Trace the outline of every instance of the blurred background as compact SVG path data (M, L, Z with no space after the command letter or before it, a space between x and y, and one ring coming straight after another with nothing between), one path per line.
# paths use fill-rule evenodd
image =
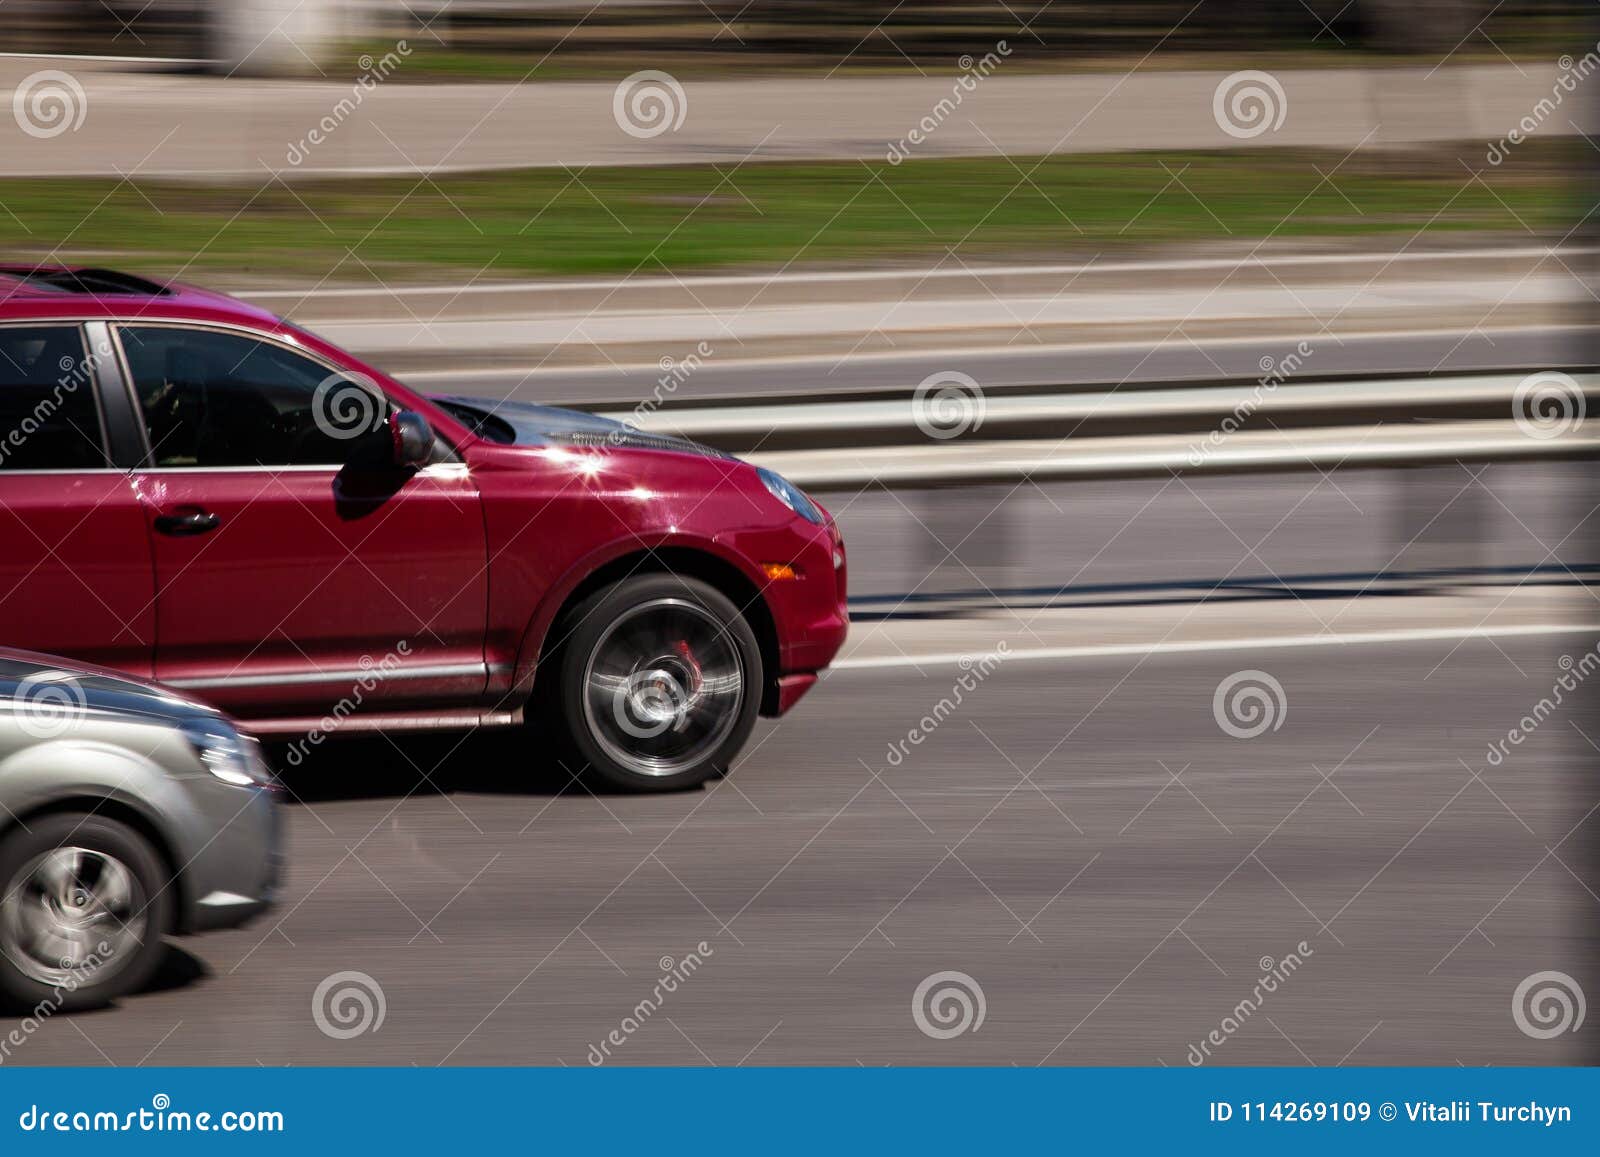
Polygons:
M283 913L174 964L163 989L31 1043L29 1063L156 1059L172 1063L574 1063L635 1002L660 957L708 941L716 963L629 1047L629 1063L1577 1063L1594 1032L1535 1033L1512 1010L1523 981L1551 971L1593 996L1600 889L1589 671L1597 644L1592 335L1598 41L1592 3L1467 0L1000 2L561 0L8 0L0 6L0 243L8 261L101 265L235 291L328 337L423 391L577 406L704 440L784 471L835 512L850 547L853 633L838 670L706 794L597 800L509 737L349 741L290 769L293 872ZM389 998L383 1035L332 1043L302 1008L319 977L350 967L372 972ZM936 1040L905 1014L919 978L959 969L988 1001L984 1031ZM1310 962L1259 1017L1236 1012L1260 972L1292 951ZM973 656L1010 657L948 706ZM1214 1059L1189 1050L1232 1016Z
M1153 0L1113 4L922 0L918 2L805 3L801 0L602 0L590 4L558 0L214 0L9 0L3 23L14 50L203 58L215 54L241 26L259 22L269 30L281 24L308 56L334 58L340 40L428 32L423 67L464 77L520 73L553 52L555 70L601 69L669 51L685 70L833 69L846 56L859 69L944 65L979 41L1021 33L1036 67L1145 55L1158 37L1168 64L1188 53L1239 53L1246 33L1250 52L1335 61L1377 53L1414 55L1451 48L1477 30L1482 38L1464 48L1466 59L1564 50L1582 38L1589 7L1574 0L1531 0L1497 5L1476 0L1363 0L1357 3L1323 0L1284 4L1266 0L1220 0L1199 4Z

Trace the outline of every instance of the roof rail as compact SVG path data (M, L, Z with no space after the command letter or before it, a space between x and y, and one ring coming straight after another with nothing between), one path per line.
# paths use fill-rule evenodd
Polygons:
M170 296L172 291L169 287L135 275L99 268L76 268L0 266L0 274L16 278L29 285L67 293L91 296Z

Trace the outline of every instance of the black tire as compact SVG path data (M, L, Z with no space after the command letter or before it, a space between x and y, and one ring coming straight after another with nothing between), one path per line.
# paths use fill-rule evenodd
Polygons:
M116 819L78 813L58 813L33 820L12 830L0 843L0 1005L24 1012L44 1007L53 1012L99 1007L147 983L166 951L162 937L172 928L176 904L167 869L147 838ZM95 965L51 982L29 975L18 962L27 955L13 939L6 904L23 901L18 879L31 864L54 850L73 847L110 858L127 871L130 917L115 921L115 931L126 931L127 942L113 955L100 956L98 946L107 942L103 937L95 941Z
M764 677L760 648L750 625L727 597L701 580L669 574L651 574L624 579L595 591L563 617L552 633L555 685L542 688L544 720L558 740L567 770L595 785L632 792L660 792L691 788L726 770L748 738L759 710ZM633 638L639 638L639 651L626 684L644 679L644 690L628 695L620 685L608 704L606 690L591 686L591 672L607 660L622 657L623 667L609 666L611 681L619 680ZM659 622L669 636L677 626L699 638L698 649L685 640L676 645L684 663L674 670L675 656L652 648L650 626ZM705 727L699 746L673 759L644 754L671 745L684 732L696 732ZM630 707L639 695L665 712L677 707L676 722L634 714ZM728 690L732 666L738 668L738 697ZM704 679L701 661L715 661L712 680Z

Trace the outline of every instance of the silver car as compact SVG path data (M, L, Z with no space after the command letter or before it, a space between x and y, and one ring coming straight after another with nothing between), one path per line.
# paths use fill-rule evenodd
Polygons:
M0 1003L22 1009L66 1010L97 1005L145 984L164 953L163 936L238 926L271 905L279 873L277 789L257 744L214 709L153 684L50 657L0 648Z

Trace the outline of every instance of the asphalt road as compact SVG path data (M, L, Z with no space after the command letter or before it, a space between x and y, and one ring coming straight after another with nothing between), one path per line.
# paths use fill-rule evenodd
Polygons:
M1579 844L1598 835L1592 753L1561 712L1496 767L1484 755L1553 683L1556 656L1588 645L1575 637L1304 649L1001 665L895 766L887 753L954 684L956 666L837 672L782 724L766 724L730 779L693 794L617 798L568 791L537 745L510 738L365 743L327 748L288 782L305 801L287 809L292 864L282 908L258 926L183 943L159 987L107 1011L47 1021L16 1059L26 1064L582 1064L615 1029L614 1060L631 1064L1174 1064L1215 1028L1217 1064L1524 1064L1577 1062L1582 1033L1536 1041L1516 1027L1510 998L1522 978L1552 968L1579 975L1595 952L1595 896ZM1250 740L1222 733L1211 702L1220 680L1245 667L1265 668L1285 689L1279 727ZM382 987L382 1025L343 1040L318 1031L312 995L325 978L354 969ZM924 1034L913 1015L913 994L926 977L964 972L984 995L982 1025L946 1040ZM631 1031L637 1005L694 951L700 966ZM1292 954L1299 960L1273 993L1254 992L1264 970L1283 974ZM1224 1023L1253 992L1260 1002L1231 1030Z

